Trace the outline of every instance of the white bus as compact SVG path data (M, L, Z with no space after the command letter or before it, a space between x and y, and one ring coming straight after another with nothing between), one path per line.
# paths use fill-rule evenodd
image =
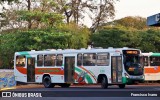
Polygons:
M156 53L150 52L148 53L142 53L144 60L143 58L144 62L144 69L145 81L151 81L160 82L160 53Z
M106 88L110 85L118 85L120 89L121 88L125 88L126 83L127 84L131 84L134 82L143 82L144 79L143 68L140 61L141 51L138 49L133 49L125 47L123 48L119 48L97 49L93 49L95 48L87 49L82 49L84 48L77 50L72 49L60 50L61 49L56 50L36 51L28 51L16 52L14 58L14 73L16 81L30 83L43 83L45 88L50 88L56 86L54 85L59 85L62 87L69 87L71 83L72 84L95 84L100 83L102 88Z

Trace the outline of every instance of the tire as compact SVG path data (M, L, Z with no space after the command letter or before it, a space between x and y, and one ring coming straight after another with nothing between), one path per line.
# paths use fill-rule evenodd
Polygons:
M51 84L51 80L50 76L45 76L43 79L43 84L45 88L51 88L55 86L52 82Z
M70 84L65 83L60 85L62 88L66 88L70 87Z
M125 84L120 84L119 87L120 88L122 89L125 88Z
M104 75L101 82L101 88L105 89L108 88L108 81L106 77Z

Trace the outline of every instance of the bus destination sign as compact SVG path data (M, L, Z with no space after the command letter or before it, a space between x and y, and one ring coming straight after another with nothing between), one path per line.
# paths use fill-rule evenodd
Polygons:
M123 54L139 54L139 51L135 50L127 50L123 52L125 53Z

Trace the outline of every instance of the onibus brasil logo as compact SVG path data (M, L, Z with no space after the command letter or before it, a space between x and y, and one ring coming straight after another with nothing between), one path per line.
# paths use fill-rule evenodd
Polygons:
M42 94L41 93L27 92L2 92L2 97L42 97Z

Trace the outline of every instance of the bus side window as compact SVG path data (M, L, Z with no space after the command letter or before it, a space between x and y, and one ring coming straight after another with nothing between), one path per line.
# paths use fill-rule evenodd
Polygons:
M56 62L56 66L62 66L63 59L63 55L62 54L58 54L57 57Z
M157 61L156 65L159 66L160 64L160 57L157 57Z
M88 54L83 54L83 65L86 66L95 66L96 62L96 54L94 53L86 53Z
M150 57L150 66L155 66L155 57Z
M145 56L143 57L144 61L143 59L144 62L144 66L147 67L148 65L148 56Z
M37 66L41 67L42 65L43 67L43 59L44 61L43 55L38 55L37 58Z
M77 57L77 66L81 66L82 64L82 54L78 54Z
M150 56L150 65L153 66L159 66L160 64L160 57L156 57L152 56L151 58Z
M56 56L54 55L44 55L44 66L55 66L55 64Z
M16 67L25 67L26 61L26 57L24 56L16 56Z
M98 53L97 56L97 66L108 66L109 64L109 53Z

